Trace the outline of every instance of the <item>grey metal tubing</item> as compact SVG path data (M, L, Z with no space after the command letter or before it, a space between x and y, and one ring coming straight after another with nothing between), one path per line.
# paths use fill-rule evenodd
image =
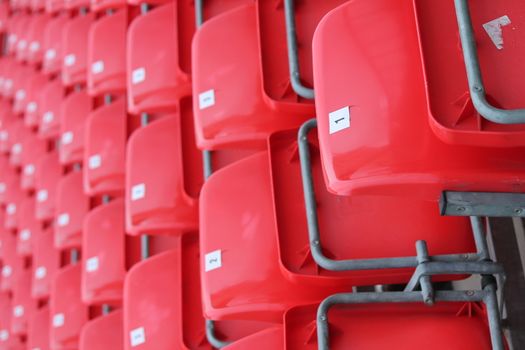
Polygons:
M495 123L504 124L518 124L525 123L525 109L518 109L506 110L494 107L487 101L479 61L472 22L467 0L455 0L455 6L457 19L465 66L468 80L470 95L474 106L479 114L486 119Z
M194 3L195 9L195 13L196 27L198 28L202 25L204 21L203 14L203 0L195 0Z
M421 287L422 295L425 303L431 305L432 305L434 301L434 297L433 290L430 277L429 275L421 275L418 281ZM427 246L425 241L420 240L416 242L416 247L418 264L418 268L426 264L430 261Z
M112 103L112 96L109 94L105 94L104 97L104 104L106 104L107 105Z
M102 202L103 204L107 204L111 201L111 197L108 195L103 195L102 198Z
M102 314L105 315L109 314L111 312L111 308L109 304L103 304L102 307Z
M141 3L140 6L140 11L142 15L147 14L145 13L149 12L150 7L149 4L145 3Z
M76 249L72 249L70 252L70 263L73 264L77 264L79 259L79 251Z
M495 284L489 284L483 288L485 292L484 302L487 308L487 315L491 337L492 347L495 350L504 350L504 344L502 336L502 330L501 325L500 312L498 307L498 303Z
M218 339L215 334L215 326L214 322L210 320L206 320L206 336L209 343L215 348L220 349L230 344L232 342L223 341Z
M485 230L483 226L482 219L476 216L470 216L470 220L477 252L479 255L481 260L490 260L489 252L486 237Z
M146 234L144 234L140 236L141 242L141 258L142 260L146 260L150 255L150 237ZM144 127L149 123L150 119L148 114L146 113L142 113L140 117L141 117L141 126Z
M289 63L290 79L293 90L300 96L304 98L311 99L315 98L314 90L303 85L300 78L300 70L298 54L298 49L296 32L296 28L294 4L294 0L285 0L284 3L285 8L286 32L287 37L288 59Z
M367 259L333 260L325 256L322 250L317 212L317 207L314 190L313 181L311 170L311 156L307 138L309 131L317 126L317 122L315 118L307 121L300 127L298 134L298 142L305 206L310 247L312 256L317 264L321 267L327 270L336 271L367 270L401 268L415 268L418 264L418 260L416 256L387 258ZM479 254L457 254L437 255L432 257L433 261L451 262L458 261L479 261Z

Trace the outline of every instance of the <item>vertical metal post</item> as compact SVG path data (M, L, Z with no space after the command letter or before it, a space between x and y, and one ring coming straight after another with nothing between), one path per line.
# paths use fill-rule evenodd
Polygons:
M79 259L79 251L76 249L72 249L70 253L70 263L73 264L77 264Z
M102 307L102 314L105 315L109 314L111 312L111 308L109 304L103 304Z
M145 234L144 233L141 237L141 256L142 260L146 260L150 255L150 239L149 235ZM141 116L141 126L144 127L149 123L150 119L149 115L146 113L142 113Z
M150 8L149 4L145 3L141 3L143 4L140 4L140 10L141 14L146 14L148 12Z

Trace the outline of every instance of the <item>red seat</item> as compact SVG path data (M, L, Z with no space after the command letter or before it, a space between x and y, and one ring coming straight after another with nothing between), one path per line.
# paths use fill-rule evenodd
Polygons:
M98 12L99 12L110 9L119 9L125 7L127 3L126 0L91 0L91 4L90 5L91 11Z
M14 93L13 89L13 85L14 85L13 79L15 75L20 68L19 64L12 58L9 58L6 63L5 66L5 80L3 86L2 94L6 99L10 99L13 98Z
M357 192L363 192L413 196L435 202L443 189L452 190L510 192L518 190L525 180L524 168L520 149L504 150L500 149L450 146L439 140L429 126L428 120L420 117L428 113L425 92L425 83L417 35L414 29L416 21L412 4L407 2L400 6L388 1L372 2L360 0L346 3L326 16L317 29L314 39L314 70L320 146L328 186L331 191L345 195ZM355 26L361 26L368 21L382 25L374 26L374 30L356 31ZM334 35L342 39L334 41ZM378 39L383 44L377 45Z
M35 181L36 199L35 214L37 219L43 221L53 220L55 213L55 208L56 188L62 173L62 169L58 161L58 156L56 152L52 152L46 154L38 160L35 172Z
M196 235L188 235L179 238L176 248L156 255L133 266L126 276L124 291L124 331L125 349L211 349L205 338L204 321L201 310L198 273L198 241Z
M108 105L102 106L92 112L88 117L85 128L84 163L84 190L89 196L109 194L110 195L117 195L122 194L124 190L125 174L125 155L127 132L127 120L125 100L121 98Z
M50 350L49 345L49 321L50 317L49 312L49 306L44 306L33 313L31 318L29 322L29 328L27 344L29 349Z
M65 6L66 0L45 0L45 8L46 12L51 14L63 12L60 10L64 10Z
M24 14L19 21L17 31L16 33L17 37L16 45L14 49L15 51L14 53L17 61L23 62L25 59L25 53L28 46L28 30L31 25L32 19L33 21L33 16L28 14Z
M35 197L25 197L21 203L18 212L18 222L17 245L17 253L22 256L32 256L34 238L42 234L42 226L35 216Z
M425 349L446 349L457 350L492 349L485 313L481 306L475 303L449 302L436 304L432 307L420 304L374 305L355 305L344 308L335 308L330 314L330 348L334 350L349 349L371 350L391 348L394 343L395 347L408 350ZM283 349L291 350L296 349L313 350L319 349L316 334L316 306L304 306L288 311L284 319L284 327L272 328L243 339L224 348L225 350L248 349ZM382 336L373 336L379 332Z
M435 134L446 143L487 147L525 147L525 124L512 125L496 124L481 117L474 108L470 96L463 58L463 51L458 43L458 23L453 3L442 2L434 6L425 1L414 1L416 10L419 38L421 49L429 109L428 114L431 127ZM522 4L512 2L507 4L488 2L471 4L470 10L483 80L488 98L493 105L503 109L524 108L524 101L521 94L523 74L514 69L517 57L523 57L525 48L514 29L525 25ZM496 24L506 20L510 21L500 24L499 33L502 43L492 41L492 36L499 34L488 31L491 23ZM506 15L500 18L498 14Z
M51 284L54 279L56 273L60 267L60 253L54 246L54 236L52 228L48 228L39 235L34 238L32 266L33 270L32 291L31 291L33 299L44 299L49 297L51 289Z
M95 16L92 12L87 14L78 16L70 19L64 27L64 31L62 37L63 60L62 65L62 82L67 86L71 86L77 84L85 84L86 78L88 35L90 27L94 21Z
M63 164L81 163L83 159L84 147L84 142L85 124L88 116L92 109L93 102L89 95L84 91L80 91L69 94L62 102L60 110L60 124L61 146L59 151L60 161Z
M27 94L32 77L37 74L33 67L25 66L19 70L19 74L15 78L13 82L14 97L14 101L12 109L16 115L20 115L24 113L26 108L27 101Z
M126 9L122 9L109 16L104 17L94 22L89 31L88 48L88 71L87 75L88 91L91 95L96 96L111 93L120 93L125 91L126 87L126 33L128 17Z
M48 77L40 73L37 73L33 75L28 83L27 98L26 96L27 102L25 106L24 118L24 122L26 126L32 128L37 127L39 122L38 105L40 94L45 86L49 82Z
M62 40L61 39L63 29L68 20L68 15L64 14L60 14L49 21L45 28L43 44L44 56L42 68L42 72L45 74L50 75L58 73L61 67L62 52L61 47ZM47 0L46 3L51 2Z
M172 3L156 8L144 15L136 17L130 26L128 33L127 57L128 79L128 109L131 113L138 114L144 112L152 113L166 111L172 111L177 107L179 99L191 95L191 85L190 76L183 69L179 57L177 10L177 2Z
M0 187L0 204L8 205L7 204L12 195L11 193L18 191L19 186L20 182L19 177L16 171L10 167L7 161L7 158L2 158L6 160L7 166L2 168L2 173L0 173L0 176L2 176L2 181Z
M65 9L71 10L74 9L81 9L83 8L88 9L90 5L90 0L70 0L65 2Z
M35 65L40 65L43 60L43 49L44 37L45 29L48 23L51 19L51 17L44 13L40 13L42 14L34 15L31 26L29 29L28 40L28 49L26 54L28 63Z
M192 54L194 109L198 148L214 149L226 146L245 147L263 146L268 135L277 130L298 126L313 113L313 103L303 103L290 88L283 8L269 2L261 1L238 7L204 22L203 26L198 30L193 41ZM308 43L311 39L305 34L306 38L301 37L300 54L305 67L309 68L307 63L310 52ZM304 28L304 34L313 32L313 28ZM224 50L223 42L229 42L228 50ZM312 13L310 20L320 14ZM225 69L225 67L235 67L235 69Z
M40 94L38 105L39 118L38 135L42 138L55 138L59 136L60 125L59 120L60 107L65 95L65 90L60 80L61 79L55 79L46 84Z
M9 3L7 2L4 2L0 3L0 32L4 33L8 30L7 26L10 12Z
M42 10L45 10L45 0L30 0L30 5L31 9L35 12L42 12Z
M36 135L32 134L31 136L25 138L22 144L22 148L21 161L22 171L20 175L20 186L23 191L33 191L35 187L35 182L36 162L47 152L47 144L45 140L39 139Z
M9 142L11 145L10 150L9 161L11 165L15 168L21 167L22 163L23 143L25 139L33 136L30 132L25 126L22 120L18 119L17 121L13 123L10 131L9 138Z
M26 335L28 330L28 323L37 306L36 301L31 296L31 269L23 269L19 274L13 290L12 307L12 312L13 314L11 324L11 333L17 335Z
M8 232L2 239L3 253L3 258L2 277L0 280L0 291L13 291L13 290L21 271L24 269L24 263L23 258L19 256L16 252L16 236L12 232Z
M198 230L198 195L202 180L202 173L201 157L194 145L191 105L188 100L185 110L182 104L180 110L182 115L171 116L152 123L135 131L130 138L127 151L126 194L126 223L127 231L132 234L140 234L146 232L150 234L164 233L177 234ZM155 165L151 161L151 156L155 155Z
M24 24L23 23L24 19L26 15L20 12L10 17L8 24L8 33L6 47L6 54L15 56L16 47L18 39L18 33L20 29L20 23Z
M22 341L21 337L11 334L10 327L11 329L11 321L12 317L11 306L10 298L8 293L0 293L0 348L10 350L24 350L26 349L25 345Z
M24 199L25 195L21 190L18 184L14 183L8 190L7 197L7 201L5 209L4 228L11 230L16 230L18 226L18 213L21 203Z
M122 300L123 284L126 271L125 266L125 241L124 218L124 200L116 199L108 203L101 205L89 212L84 221L82 245L83 259L82 288L82 300L87 304L97 304L117 302Z
M324 270L316 264L311 256L295 130L273 134L270 138L268 149L217 171L202 187L200 209L201 251L205 262L201 266L204 312L210 319L244 318L279 321L284 311L293 306L312 303L338 291L350 291L350 286L408 282L414 269L340 272ZM414 242L420 239L427 241L432 254L467 253L475 251L468 218L440 217L437 203L377 195L357 195L350 197L340 197L326 192L319 156L312 153L314 184L318 205L317 212L323 249L326 255L337 260L408 256L414 256Z
M88 320L88 308L81 301L80 283L81 281L81 264L76 264L65 267L58 271L52 284L50 303L51 326L50 333L50 344L52 349L74 349L78 348L80 333L83 326Z
M88 322L83 328L80 339L80 350L90 350L94 349L107 350L123 350L123 339L122 332L123 327L122 310L116 310L107 315L102 316Z
M56 203L55 241L56 249L76 248L80 247L82 243L82 229L84 218L89 210L89 198L84 194L83 187L82 171L75 171L63 177L57 184Z

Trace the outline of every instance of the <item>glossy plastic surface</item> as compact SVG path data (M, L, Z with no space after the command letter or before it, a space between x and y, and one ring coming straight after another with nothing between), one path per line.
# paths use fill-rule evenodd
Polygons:
M29 322L29 328L27 344L29 349L50 350L49 345L49 306L44 306L33 313Z
M13 313L11 323L11 333L17 335L23 335L27 334L28 328L28 323L37 306L37 302L31 298L31 269L24 269L19 273L13 292L12 305L11 309Z
M37 161L35 173L35 184L36 198L35 215L38 220L45 221L51 220L54 218L56 205L55 201L56 195L56 188L62 173L62 169L58 161L58 156L56 152L50 152L52 153L47 153Z
M109 93L117 93L125 91L126 87L126 33L128 17L126 8L117 11L110 16L105 16L94 22L89 31L87 65L88 63L87 81L88 91L91 96L98 96Z
M0 333L3 335L0 339L0 348L8 350L24 350L26 349L25 345L22 341L21 337L11 334L10 328L12 317L12 311L10 307L10 297L8 293L0 293Z
M418 39L414 28L416 24L412 2L406 2L400 5L387 1L372 2L360 0L346 3L330 13L321 21L314 38L313 51L317 117L321 152L328 186L331 191L344 195L362 192L410 196L437 201L442 190L493 191L509 192L521 191L525 183L525 164L521 161L522 149L497 149L447 145L434 134L429 125L428 118L422 118L428 111ZM373 22L372 30L355 30L356 26Z
M137 348L146 350L167 349L211 349L206 340L200 302L198 272L198 242L195 235L178 238L180 244L174 249L156 255L135 265L128 273L126 277L124 293L124 329L125 349L129 350ZM165 278L168 274L172 278Z
M26 55L27 62L36 66L40 65L42 63L44 54L43 46L45 29L51 19L49 15L42 13L34 15L31 26L29 29L28 40L28 47Z
M82 243L82 233L84 218L89 210L89 198L84 194L83 187L83 179L81 171L74 171L61 178L57 185L56 202L55 239L55 246L57 249L76 248L80 247Z
M88 320L88 308L82 303L80 294L81 268L80 264L64 267L57 273L52 285L50 304L50 344L52 349L61 350L77 349L79 344L79 340L81 329Z
M126 103L124 99L120 99L108 105L102 106L92 112L88 117L85 128L84 162L84 191L91 196L98 194L102 195L106 194L110 195L114 194L118 195L124 193L125 173L125 160L127 129L127 124Z
M124 341L123 336L123 325L122 310L116 310L107 315L102 316L90 321L83 327L80 339L80 350L90 350L94 349L101 350L122 350Z
M242 318L279 321L285 311L292 306L312 303L338 291L349 291L349 286L407 282L413 272L409 269L393 270L332 272L319 268L310 254L307 226L295 130L273 134L269 141L268 150L237 162L214 173L204 185L201 194L200 227L201 236L203 299L205 314L212 319L231 318ZM386 196L357 195L350 197L340 197L326 192L319 156L316 152L315 135L311 136L312 161L322 245L327 256L335 260L407 256L415 255L414 241L421 239L427 241L431 254L474 252L471 230L467 218L440 217L437 203L408 199L399 199ZM213 263L218 257L222 264L218 267Z
M85 84L87 77L87 56L88 36L90 27L95 20L95 16L92 12L87 14L78 16L68 21L64 28L62 36L62 48L63 52L62 71L62 82L67 86L72 86L76 84Z
M199 189L202 183L202 174L201 155L194 145L191 105L188 103L183 113L168 117L150 124L135 131L128 142L126 167L126 222L127 231L132 234L138 234L146 232L150 234L180 234L198 229L198 197ZM151 162L152 156L156 162Z
M63 29L68 20L68 16L64 14L60 14L47 23L45 30L43 42L44 54L42 69L43 73L48 75L57 74L61 68L62 50L61 48L62 44L61 38Z
M60 108L60 124L61 146L59 150L60 162L64 164L82 163L84 154L84 142L85 126L87 118L93 107L93 101L86 91L78 91L68 95L63 101Z
M18 220L17 243L17 253L22 256L30 256L33 251L33 246L34 238L42 234L42 224L35 217L35 197L25 197L21 203L18 212Z
M180 68L179 59L177 9L177 2L173 2L155 9L144 15L136 17L130 26L128 32L127 58L128 84L128 111L136 114L144 112L152 113L160 111L172 111L177 107L179 98L191 95L191 83L189 75Z
M108 203L100 205L89 212L84 221L84 233L82 242L83 256L82 287L82 298L84 302L89 304L106 303L122 300L124 278L126 273L125 266L125 241L124 218L124 199L115 199Z
M50 228L42 232L42 234L34 238L32 267L33 269L32 292L32 297L36 299L44 299L50 296L51 284L54 279L56 273L59 269L60 265L60 253L54 246L54 237L53 230Z
M36 73L38 74L33 75L31 79L28 83L27 98L27 104L25 105L24 118L24 122L26 126L30 128L34 128L38 126L39 122L38 106L40 94L48 81L48 77L40 73Z
M60 127L60 106L65 96L65 90L59 78L47 83L43 88L40 94L38 104L39 121L38 132L39 137L47 139L59 137Z
M15 183L9 186L7 193L6 200L5 214L4 223L3 223L5 228L11 230L15 230L18 226L18 221L19 219L18 214L20 207L20 205L26 195L21 191L19 186Z
M1 273L2 277L0 280L0 291L13 291L20 273L24 268L24 263L23 259L16 252L16 237L13 233L8 231L2 239L3 251L3 264Z
M30 191L34 190L35 186L35 182L36 162L46 153L47 149L47 144L45 140L40 139L35 135L31 135L33 136L26 137L22 144L21 164L22 170L20 174L20 186L22 190L26 191Z

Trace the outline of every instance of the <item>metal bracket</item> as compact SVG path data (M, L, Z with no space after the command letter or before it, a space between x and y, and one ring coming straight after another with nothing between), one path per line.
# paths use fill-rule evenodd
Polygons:
M441 215L454 216L474 216L497 217L525 217L525 193L507 193L485 192L466 192L444 191L441 196L439 205Z
M219 340L216 336L215 333L215 326L214 321L210 320L206 320L206 337L209 343L215 348L220 349L227 346L227 345L231 344L231 342Z
M525 109L518 109L506 110L494 107L487 101L479 61L471 17L467 0L455 0L455 7L461 43L469 86L470 95L474 106L479 114L486 119L495 123L504 124L518 124L525 123Z

